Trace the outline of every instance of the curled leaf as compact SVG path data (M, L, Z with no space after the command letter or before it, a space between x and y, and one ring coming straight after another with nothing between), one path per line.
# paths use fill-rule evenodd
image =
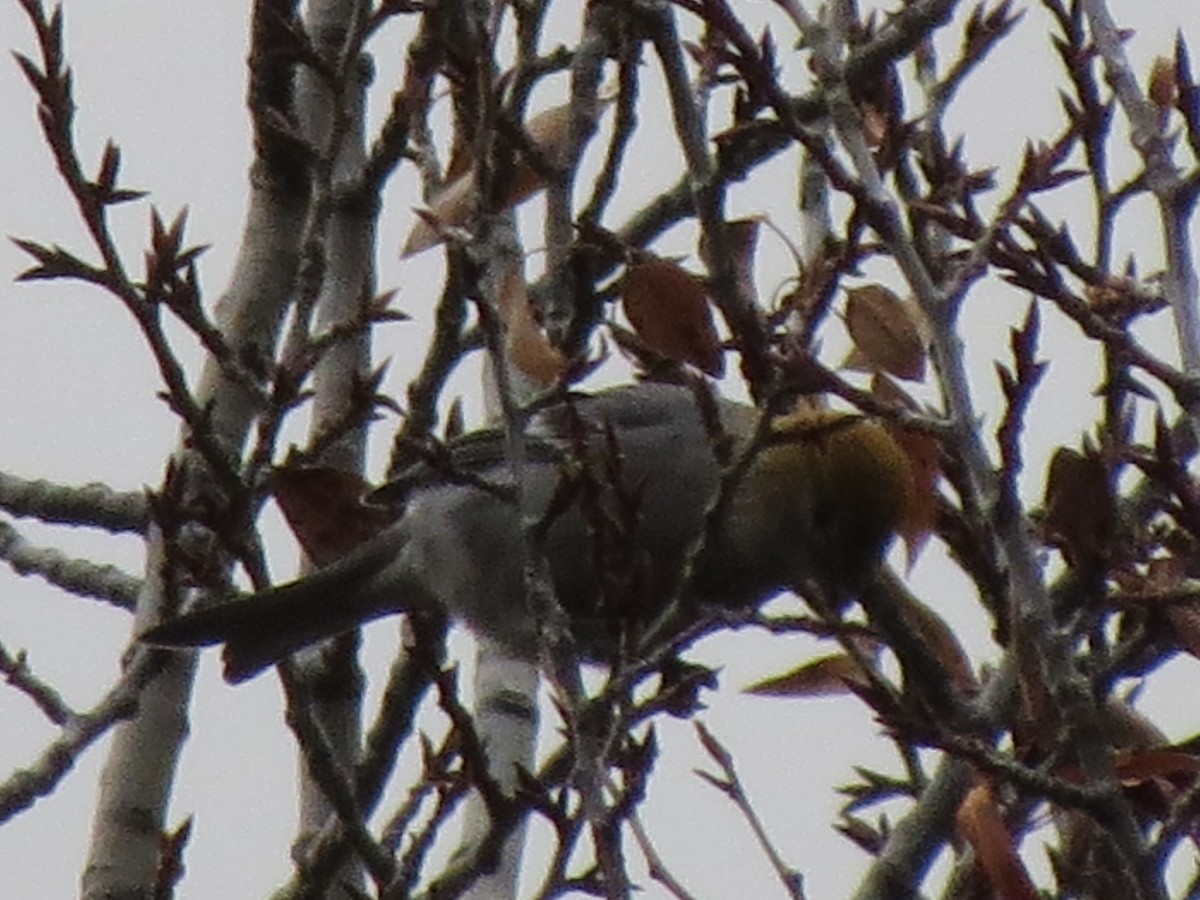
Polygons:
M981 868L991 884L995 897L1005 900L1035 900L1039 895L1017 851L1016 843L1008 830L990 785L978 784L969 791L956 812L956 823L959 833L974 849Z
M401 251L401 258L410 257L443 242L451 231L466 226L474 209L476 201L476 168L471 164L455 177L430 201L428 212L419 215ZM563 105L548 109L534 116L527 124L526 131L530 142L545 162L554 165L560 161L567 146L571 119L570 105ZM510 185L502 209L512 209L545 187L545 180L535 167L522 155L518 154Z
M506 272L497 299L500 315L505 327L505 342L509 360L520 371L541 386L546 387L553 385L566 369L567 361L560 351L552 344L534 317L523 274L515 264Z
M838 696L853 693L854 687L867 687L871 682L856 660L848 654L840 653L825 656L809 661L790 671L756 681L744 689L744 693L759 696L784 697L807 697Z

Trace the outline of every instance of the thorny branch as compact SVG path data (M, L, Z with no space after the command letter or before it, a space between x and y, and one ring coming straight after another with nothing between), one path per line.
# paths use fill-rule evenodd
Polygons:
M658 858L639 811L660 753L650 725L659 714L695 717L717 676L678 657L711 631L750 624L837 639L859 675L848 688L883 721L904 765L902 777L862 773L840 827L875 859L859 897L921 891L935 850L954 845L962 869L998 882L1046 808L1086 818L1088 826L1068 835L1046 891L1100 896L1112 884L1137 897L1165 897L1162 873L1169 856L1197 826L1196 755L1141 727L1132 737L1115 724L1118 679L1147 683L1172 656L1200 653L1195 617L1200 508L1189 467L1195 447L1161 424L1150 439L1140 421L1193 417L1200 408L1200 313L1191 235L1200 176L1200 98L1184 34L1147 80L1131 68L1125 35L1101 0L1044 0L1065 74L1064 125L1054 136L1032 135L1011 176L972 165L946 120L964 86L997 62L996 49L1030 26L1010 5L921 0L872 19L844 0L816 13L791 0L773 2L789 30L784 41L728 0L598 0L579 10L574 44L545 50L550 1L485 5L391 1L354 7L333 57L319 54L288 1L255 3L254 36L275 52L254 54L247 93L257 152L303 198L289 328L278 350L244 346L211 319L198 289L202 248L184 242L186 218L152 215L144 273L134 274L111 233L110 209L143 196L120 182L121 151L110 141L91 176L76 141L74 88L63 50L63 13L23 0L39 51L17 60L36 97L43 138L89 236L87 252L21 238L16 244L32 261L23 281L73 279L106 291L131 314L157 367L166 400L215 485L201 500L186 488L197 471L173 465L162 494L147 498L0 477L0 505L11 515L143 534L153 526L181 539L167 550L166 594L227 584L183 538L198 523L214 536L201 546L240 560L259 587L267 581L255 523L283 428L310 397L310 375L332 349L400 318L383 297L363 299L362 314L315 335L311 318L330 268L327 228L336 211L355 204L373 220L391 176L412 163L436 218L438 192L465 171L475 180L475 208L437 224L449 245L426 352L406 393L392 467L403 469L437 426L450 376L480 348L506 358L494 276L503 264L526 268L510 183L528 169L546 195L545 267L533 287L536 326L568 352L567 384L605 361L596 344L618 284L602 282L678 224L696 228L707 289L726 323L725 346L762 408L760 442L786 393L828 394L934 446L929 515L974 589L1003 661L988 681L942 621L888 589L886 610L864 596L865 617L769 620L714 611L620 664L590 695L557 659L566 736L511 797L488 776L487 749L438 654L439 628L396 664L357 769L343 769L289 676L290 714L306 759L337 813L311 841L288 896L317 896L352 855L366 863L378 896L459 896L487 870L513 830L532 815L550 824L555 842L537 896L561 896L574 889L620 898L635 887L624 834L633 831L655 877L676 896L689 896L684 865ZM766 311L740 274L754 269L730 238L732 201L767 161L798 148L822 184L821 239L803 244L785 306ZM61 732L38 761L0 785L0 818L7 819L55 788L81 752L133 709L163 660L138 651L104 701L83 714L33 671L25 653L0 649L0 665L10 685ZM877 364L869 381L817 359L817 344L835 329L844 289L882 260L907 296L935 371L929 383L911 391ZM1069 320L1104 363L1103 415L1079 448L1059 448L1039 507L1022 489L1039 439L1031 425L1044 391L1038 329L1053 314ZM964 323L993 289L1019 293L1029 319L1014 332L993 449L981 424L981 386L966 364ZM356 178L335 178L336 153L352 123L346 98L365 83L372 41L400 25L411 26L403 84L383 86L390 102ZM164 317L178 321L255 405L255 441L244 453L222 441L168 337ZM3 556L15 567L131 609L142 582L28 546L10 529ZM647 126L645 102L662 90L682 171L674 186L654 197L624 197ZM442 874L430 871L430 853L469 789L481 793L492 821L477 854ZM1157 205L1165 270L1148 276L1115 267L1116 234L1143 195ZM967 788L986 775L1008 826L1005 846L959 848ZM731 755L707 736L722 787L754 830L776 876L795 897L802 889L741 788ZM565 152L547 157L525 130L542 87L569 73ZM385 406L382 368L361 378L343 414L301 455L308 459ZM294 73L301 69L335 96L321 140L306 138L295 114ZM418 741L423 767L378 838L371 825L405 744ZM1091 221L1056 226L1045 209L1077 180L1091 191ZM1135 329L1169 307L1180 363ZM856 649L867 634L900 657L903 683ZM861 812L898 797L910 806L890 831L867 823ZM448 734L439 742L417 733L416 712L436 701ZM519 471L521 417L501 371L512 457ZM589 136L610 127L594 172L583 164ZM453 103L450 141L432 123L445 91ZM611 126L602 125L602 83L617 76ZM957 51L942 65L933 47L943 33L958 34ZM1127 143L1138 163L1132 179L1113 176ZM729 491L758 443L752 440L721 489ZM943 752L938 772L926 772L921 747ZM926 105L910 109L909 65ZM965 665L974 687L966 692L951 673ZM510 58L501 37L510 23L517 38ZM796 76L780 60L791 51L802 61ZM1061 574L1052 581L1043 560L1053 552ZM709 526L726 514L718 494Z

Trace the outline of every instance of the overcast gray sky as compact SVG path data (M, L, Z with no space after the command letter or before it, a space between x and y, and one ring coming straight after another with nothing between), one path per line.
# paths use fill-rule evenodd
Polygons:
M249 149L243 97L248 2L210 0L202 8L175 0L72 0L66 3L67 45L77 91L79 144L93 161L109 136L124 149L123 182L150 191L152 201L167 217L187 205L191 241L211 245L200 270L209 303L216 299L230 270L241 227ZM0 470L67 483L102 481L121 490L157 484L178 432L175 421L156 395L158 378L128 315L109 297L62 283L18 285L11 280L28 262L12 245L0 243ZM695 654L703 661L725 665L723 686L703 720L734 749L752 797L788 861L806 873L811 898L840 897L866 865L862 855L829 828L839 803L829 786L850 780L852 763L894 771L895 762L863 707L848 699L786 703L739 697L738 687L813 653L812 643L735 637L710 642ZM174 809L176 821L193 812L197 818L182 898L263 896L287 876L295 758L273 676L234 690L222 684L212 655L205 658ZM744 828L723 799L689 773L704 763L688 726L671 721L660 726L668 761L654 783L648 823L664 856L706 898L781 896ZM58 592L0 568L0 640L9 650L28 649L32 666L79 708L87 707L110 685L131 624L127 614ZM971 165L1011 172L1027 138L1051 138L1060 126L1057 90L1062 81L1046 37L1046 17L1034 9L956 103L950 123L967 134ZM13 897L66 897L75 893L87 846L95 779L107 745L93 747L55 794L0 829L0 879ZM12 60L0 59L0 232L85 249L85 235L40 139L32 95ZM390 386L399 391L417 360L433 298L419 287L438 284L437 252L405 263L395 256L419 199L412 173L402 170L389 188L380 244L379 285L400 288L398 306L416 316L412 324L388 326L378 340L378 355L393 357ZM1074 442L1093 411L1079 400L1095 381L1094 360L1069 326L1048 317L1044 339L1058 402L1039 399L1032 425L1044 445ZM1113 0L1112 14L1137 30L1128 47L1142 74L1157 54L1170 54L1175 30L1182 29L1200 55L1200 5L1191 0ZM981 348L971 368L983 397L996 397L991 357L1007 345L1002 331L1024 314L1023 304L999 296L974 300L965 336ZM22 697L0 686L0 779L33 759L54 733ZM784 155L733 197L734 215L767 212L784 227L794 226L794 156ZM140 542L21 524L23 536L140 571ZM925 564L915 576L921 593L962 630L971 650L983 658L995 655L976 615L955 607L942 570ZM624 186L625 209L678 177L682 164L646 142L645 181ZM33 55L34 37L16 4L0 0L0 44ZM147 230L147 207L141 203L120 209L116 219L128 258L138 261ZM1148 272L1162 263L1150 215L1119 237ZM375 109L381 109L402 62L395 38L379 46ZM781 247L764 234L763 290L768 291L788 272ZM382 672L395 629L393 621L373 627L367 669ZM273 527L274 571L286 573L295 553L281 527ZM680 230L659 249L692 254L692 235ZM201 357L181 331L179 351L195 376ZM372 475L378 475L388 429L375 433ZM572 40L579 24L567 16L555 24L563 41ZM1028 485L1040 485L1044 460L1031 459ZM1176 698L1151 692L1145 702L1166 710ZM531 224L541 209L536 201L522 215ZM1196 678L1196 663L1188 660L1181 677ZM645 897L664 896L648 882ZM475 392L469 376L458 389ZM661 146L675 146L665 130Z

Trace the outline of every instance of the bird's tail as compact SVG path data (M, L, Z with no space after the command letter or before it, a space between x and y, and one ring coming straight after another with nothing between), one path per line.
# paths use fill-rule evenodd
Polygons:
M369 558L347 558L311 575L242 600L228 602L173 619L140 635L141 642L168 647L197 647L223 643L224 678L231 683L241 683L308 645L346 632L368 620L418 605L394 582L387 592L374 576L380 572L376 560Z

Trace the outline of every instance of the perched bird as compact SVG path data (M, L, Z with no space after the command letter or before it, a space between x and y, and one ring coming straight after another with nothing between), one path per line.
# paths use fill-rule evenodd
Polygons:
M376 495L398 506L398 518L381 532L314 574L248 598L177 617L141 636L146 643L171 647L223 643L226 680L240 682L306 645L346 631L367 620L404 609L440 608L527 659L537 656L540 625L529 601L526 561L541 553L582 657L604 662L677 599L676 627L703 603L748 608L787 588L816 583L835 603L848 601L872 577L913 493L913 479L907 457L883 425L858 415L817 411L784 415L758 430L756 409L724 399L715 402L716 417L706 416L694 391L678 385L643 383L557 400L534 413L524 443L524 461L516 468L507 459L502 431L474 431L451 444L442 465L421 464ZM734 438L732 469L717 460L721 434Z

